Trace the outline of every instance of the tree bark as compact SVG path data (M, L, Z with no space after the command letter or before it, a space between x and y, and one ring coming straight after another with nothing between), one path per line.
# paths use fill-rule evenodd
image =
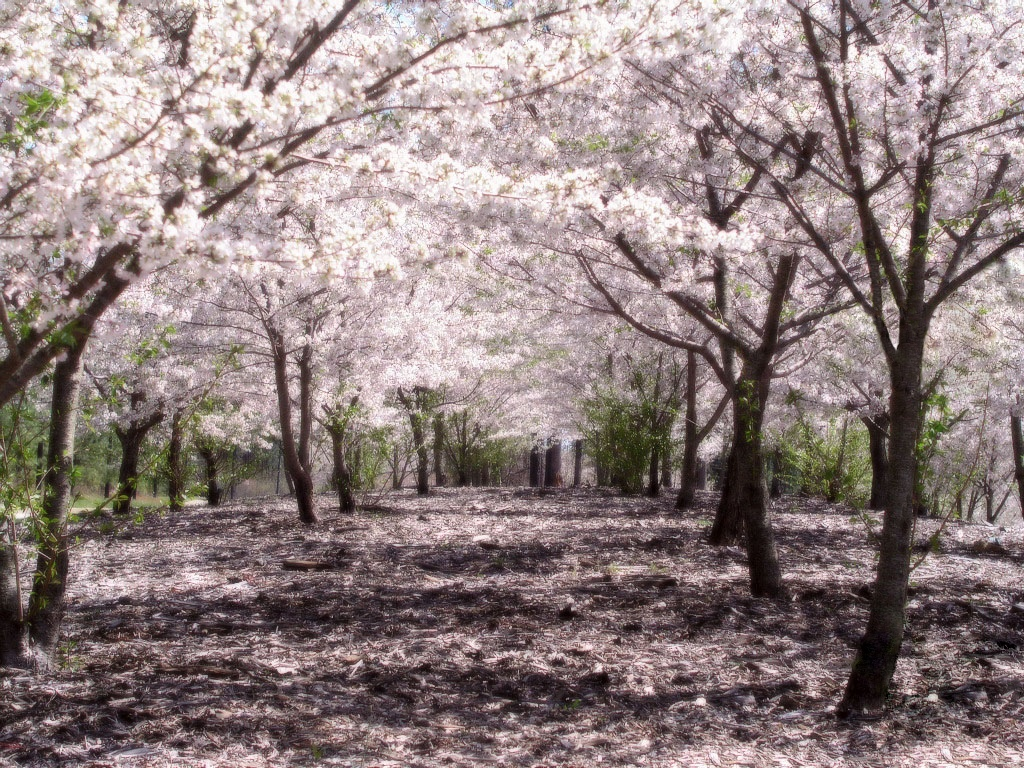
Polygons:
M0 667L10 668L15 667L23 668L31 666L27 627L24 619L22 598L20 588L20 564L18 559L15 522L12 518L4 521L3 529L0 533Z
M697 361L695 352L687 351L687 375L685 389L686 412L685 416L682 473L682 481L675 505L677 509L688 509L694 504L697 479L697 458L699 445L697 423Z
M447 485L448 479L445 473L444 468L443 454L446 443L446 433L443 414L438 413L434 417L433 421L434 439L433 447L435 483L436 487L443 487Z
M661 453L658 446L654 445L651 450L649 465L647 491L647 496L653 498L660 496L661 490Z
M1014 475L1018 489L1018 495L1020 500L1022 515L1024 515L1024 428L1022 428L1022 418L1019 410L1015 409L1011 411L1011 431L1013 458Z
M336 426L327 426L332 442L332 452L334 468L334 479L339 501L339 512L344 513L354 513L356 509L356 504L353 485L352 473L347 463L344 441L344 431Z
M540 450L538 446L534 445L530 452L529 461L529 487L539 487L541 484L541 467Z
M838 709L841 714L863 711L879 711L883 708L898 659L904 632L918 469L917 446L919 440L923 399L921 382L927 324L922 320L916 323L905 316L901 321L899 344L891 362L890 459L886 493L887 501L880 541L880 552L867 628L860 642L843 699Z
M168 449L168 481L169 511L174 512L180 511L183 505L186 481L183 453L184 432L183 425L184 414L182 409L178 409L173 412L171 423L171 431Z
M886 498L887 478L889 467L888 436L890 418L886 412L876 415L863 416L861 420L868 429L872 477L869 508L873 510L883 510L886 506Z
M223 499L223 492L219 480L219 470L222 457L220 453L215 447L200 445L198 451L204 463L207 493L207 502L210 507L218 507Z
M65 597L69 568L69 547L67 526L72 494L72 477L75 431L79 399L83 343L67 352L65 358L56 364L53 375L47 470L44 480L42 509L38 529L37 561L27 615L30 640L39 659L45 662L50 660L56 648L65 609Z
M556 440L547 449L545 453L545 466L544 487L561 487L563 483L561 472L561 440Z
M584 441L581 438L574 441L574 464L573 487L578 489L581 485L582 479Z
M292 419L290 389L288 384L287 353L282 333L275 328L267 327L271 345L275 376L275 385L278 403L282 451L286 472L295 493L300 521L307 525L315 524L318 520L316 513L312 481L308 464L309 450L307 437L305 445L301 447L296 444ZM300 397L300 413L306 416L310 406L310 401ZM309 397L308 382L304 385L302 381L304 375L300 369L300 387L305 397ZM308 427L300 427L300 436L308 436Z
M116 426L115 433L120 443L122 452L118 480L117 492L113 507L114 514L125 515L130 514L132 501L136 496L138 484L138 466L141 448L146 436L163 418L163 414L158 411L145 418L133 418L126 427ZM132 393L132 410L143 404L145 397L140 393Z

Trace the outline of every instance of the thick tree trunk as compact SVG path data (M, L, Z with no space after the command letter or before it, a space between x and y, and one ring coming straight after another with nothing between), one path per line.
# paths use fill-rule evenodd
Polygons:
M553 444L548 447L545 453L545 466L544 487L561 487L563 483L561 472L561 440L556 440Z
M1014 409L1011 413L1011 431L1013 458L1014 475L1017 485L1022 514L1024 516L1024 431L1021 414L1018 410Z
M720 479L721 493L714 522L709 537L709 543L716 546L729 546L738 543L742 537L744 530L743 500L741 492L742 486L737 473L737 450L743 451L743 447L738 447L734 437L733 445L729 452L724 470ZM734 423L734 434L738 429ZM734 413L734 422L737 417Z
M739 395L734 401L733 447L730 454L727 480L715 524L719 531L727 534L740 525L745 531L752 594L757 597L781 598L785 595L780 566L768 509L768 497L764 466L762 427L770 382L770 368L761 361L755 361L753 365L745 365L737 390Z
M208 506L213 507L219 506L223 497L223 492L219 480L219 470L222 456L214 447L201 446L198 451L204 463Z
M122 453L118 479L117 493L113 508L115 514L128 515L131 510L131 504L137 493L138 485L138 465L142 446L146 436L162 419L162 414L158 413L143 421L133 422L127 427L115 427L115 433L121 445Z
M168 449L168 483L169 509L172 513L182 509L184 499L186 482L183 449L184 436L183 421L184 415L182 409L177 409L172 416L171 425L171 431Z
M539 447L535 445L530 451L529 462L529 487L540 487L541 483L541 464L540 451Z
M287 352L282 334L271 326L268 330L272 348L281 435L282 454L287 475L296 497L300 522L311 526L318 521L315 508L314 489L308 466L308 437L304 446L296 445L292 422L291 404L287 370ZM300 399L300 410L305 416L310 406L308 386L299 381L303 395ZM300 427L301 436L308 436L307 427ZM303 375L300 371L300 380Z
M339 501L339 509L341 513L354 513L356 509L352 472L348 466L346 459L344 441L344 433L341 429L328 427L332 442L332 452L334 468L333 475Z
M917 449L920 433L922 406L922 367L927 324L916 327L905 318L901 322L899 345L891 364L890 449L886 507L881 535L879 556L867 629L859 645L845 693L838 711L842 714L864 711L879 711L883 708L898 659L904 632L918 468Z
M889 464L888 444L890 419L887 413L877 415L863 416L861 420L868 429L869 439L869 449L872 473L872 477L869 508L873 510L883 510L886 506L886 493Z
M584 442L581 438L574 441L574 463L573 488L580 488L582 481L583 457Z
M697 423L697 366L696 353L690 350L687 355L687 375L685 393L686 408L684 430L682 470L682 481L675 505L677 509L686 509L692 507L695 497L697 478L697 458L699 445Z
M65 608L65 597L69 568L69 547L67 526L72 494L72 477L75 432L80 386L82 347L67 351L66 357L56 364L53 375L47 470L44 480L43 504L37 534L37 561L27 615L30 639L38 658L49 661L56 648Z

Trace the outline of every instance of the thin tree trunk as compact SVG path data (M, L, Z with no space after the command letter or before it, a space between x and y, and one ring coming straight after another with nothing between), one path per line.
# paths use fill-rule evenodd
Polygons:
M904 632L918 468L917 454L922 408L922 367L927 324L921 329L905 318L901 323L899 344L891 365L890 449L886 507L880 541L880 551L867 628L860 642L839 712L878 711L883 708L898 659Z
M423 414L416 412L410 412L410 418L414 442L416 451L417 469L416 475L417 479L417 495L429 495L429 457L425 434Z
M653 445L650 455L648 478L647 496L654 498L660 496L661 490L661 471L660 464L661 458L659 448Z
M302 461L303 455L300 450L304 452L308 461L308 439L304 448L296 445L292 422L291 403L287 372L287 354L282 333L271 327L267 329L270 338L273 356L281 435L282 452L287 476L296 496L299 518L302 523L309 525L315 524L318 520L316 514L312 480L308 470L308 465ZM309 402L300 404L300 408L308 408Z
M574 464L573 487L578 489L581 485L582 479L584 441L581 438L574 441Z
M65 358L56 364L53 375L49 443L42 509L38 529L37 563L27 615L31 643L40 659L48 662L56 648L65 609L65 597L69 568L68 516L71 503L75 429L78 407L83 346L68 350Z
M687 373L685 393L686 409L685 417L682 471L682 481L675 505L677 509L688 509L694 504L697 478L698 435L697 422L697 361L695 352L687 351Z
M444 471L444 467L443 454L447 439L443 415L439 413L434 416L433 422L434 438L433 448L435 483L436 487L443 487L447 485L448 479Z
M183 505L186 479L183 457L183 421L184 415L182 409L177 409L172 416L170 437L168 451L168 481L169 511L174 512L180 511Z
M1013 458L1014 475L1018 489L1022 515L1024 515L1024 428L1022 428L1022 418L1019 410L1015 409L1011 411L1011 431Z

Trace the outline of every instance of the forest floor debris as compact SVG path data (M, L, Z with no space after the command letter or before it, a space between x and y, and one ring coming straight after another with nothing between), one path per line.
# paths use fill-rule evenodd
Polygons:
M341 517L322 496L324 523L305 530L287 499L253 499L213 509L192 506L175 515L154 513L114 534L85 529L73 556L73 586L59 668L48 674L0 673L0 765L105 767L438 766L993 766L1024 765L1024 551L1020 531L953 523L930 543L938 522L921 520L916 538L930 551L913 574L910 620L888 717L844 723L833 715L866 615L875 556L865 521L850 509L787 497L775 504L774 519L790 600L778 603L749 597L743 549L710 547L704 542L715 497L702 493L698 509L676 514L671 499L628 498L594 490L533 494L511 489L439 490L426 499L401 491L376 508ZM1001 551L975 546L998 536ZM326 567L291 569L282 563L315 563Z

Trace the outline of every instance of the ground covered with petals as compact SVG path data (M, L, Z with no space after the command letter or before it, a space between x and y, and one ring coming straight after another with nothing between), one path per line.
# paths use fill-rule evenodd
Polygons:
M833 715L867 611L877 518L807 500L782 499L773 510L790 599L779 603L749 598L743 550L705 544L715 498L705 493L697 509L677 515L670 499L627 498L599 491L441 490L424 500L402 491L352 515L341 517L324 496L322 524L303 529L288 499L245 500L218 508L190 507L178 515L152 514L137 523L85 526L73 556L74 585L59 666L50 673L0 672L0 764L35 766L597 766L1008 765L1024 763L1024 552L1019 531L950 523L929 543L940 522L921 520L907 632L889 714L878 720L840 721Z

